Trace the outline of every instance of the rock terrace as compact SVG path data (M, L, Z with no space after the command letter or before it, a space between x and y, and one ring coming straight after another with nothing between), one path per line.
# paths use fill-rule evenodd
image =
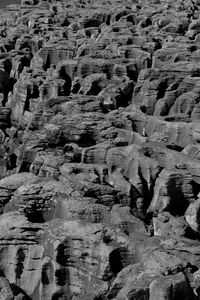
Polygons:
M11 5L0 11L0 220L0 296L1 300L167 300L200 300L200 75L200 0L95 0L21 0L21 5Z

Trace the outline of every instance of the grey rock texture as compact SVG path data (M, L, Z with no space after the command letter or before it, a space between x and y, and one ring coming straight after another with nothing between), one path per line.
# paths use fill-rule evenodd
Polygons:
M155 300L200 300L200 143L200 18L200 0L134 0L100 0L96 1L84 0L59 1L47 0L21 0L21 5L12 5L0 10L0 299L5 300Z

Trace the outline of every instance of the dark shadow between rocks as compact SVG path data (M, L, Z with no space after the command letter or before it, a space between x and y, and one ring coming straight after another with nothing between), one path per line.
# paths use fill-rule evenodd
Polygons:
M21 163L21 165L18 172L20 173L25 172L29 172L30 170L31 163L24 161Z
M15 297L20 296L18 297L23 296L23 299L24 300L31 300L31 298L18 286L14 283L11 283L10 285L13 293ZM20 298L21 300L22 298L22 297Z
M12 170L16 168L17 166L17 157L14 153L12 154L11 154L7 162L7 164L6 167L7 165L7 170Z
M200 240L200 236L199 233L195 232L193 229L188 226L188 228L186 228L185 235L186 238L193 240Z
M158 87L157 100L158 100L164 97L166 90L168 86L168 84L167 80L163 80L159 85Z
M50 56L48 53L47 56L46 61L43 67L44 71L48 71L46 70L49 69L51 65L51 61Z
M200 185L193 180L192 180L191 184L192 184L194 196L195 196L195 199L198 199L198 195L200 192Z
M69 96L71 91L72 82L71 78L67 73L64 66L62 66L59 72L59 77L63 79L65 82L63 89L63 94L65 96ZM60 95L61 97L62 95L62 94Z
M90 133L86 133L82 135L81 136L77 143L78 145L79 146L85 148L90 147L96 145L96 143L91 134Z
M166 148L177 151L177 152L181 152L184 148L174 144L170 144L172 145L166 145Z
M30 222L35 223L44 223L45 221L45 220L41 211L35 211L30 213L25 210L25 215Z
M11 77L10 79L9 77L9 91L13 92L13 90L14 86L17 81L16 79Z
M186 200L181 188L177 187L176 188L176 183L173 184L173 179L172 179L167 188L167 193L171 200L169 205L168 210L173 216L183 216L188 206L188 201Z
M123 268L122 259L121 254L119 249L115 249L114 251L110 253L109 259L110 269L112 273L116 276Z

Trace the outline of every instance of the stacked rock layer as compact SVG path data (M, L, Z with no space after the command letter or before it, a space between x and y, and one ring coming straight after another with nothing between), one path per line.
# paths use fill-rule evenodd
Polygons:
M59 300L200 300L200 73L200 0L194 0L65 0L22 0L20 6L12 5L0 11L0 264L0 300Z

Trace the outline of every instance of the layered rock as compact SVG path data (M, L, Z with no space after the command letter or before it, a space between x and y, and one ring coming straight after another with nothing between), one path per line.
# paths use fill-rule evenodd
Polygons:
M200 294L199 210L200 176L199 147L200 137L199 114L200 110L199 61L200 46L199 17L200 1L131 1L127 0L93 1L86 0L62 1L22 0L20 6L12 5L0 11L0 214L0 293L3 299L17 300L21 299L46 300L55 299L92 300L114 299L184 300L197 300Z

